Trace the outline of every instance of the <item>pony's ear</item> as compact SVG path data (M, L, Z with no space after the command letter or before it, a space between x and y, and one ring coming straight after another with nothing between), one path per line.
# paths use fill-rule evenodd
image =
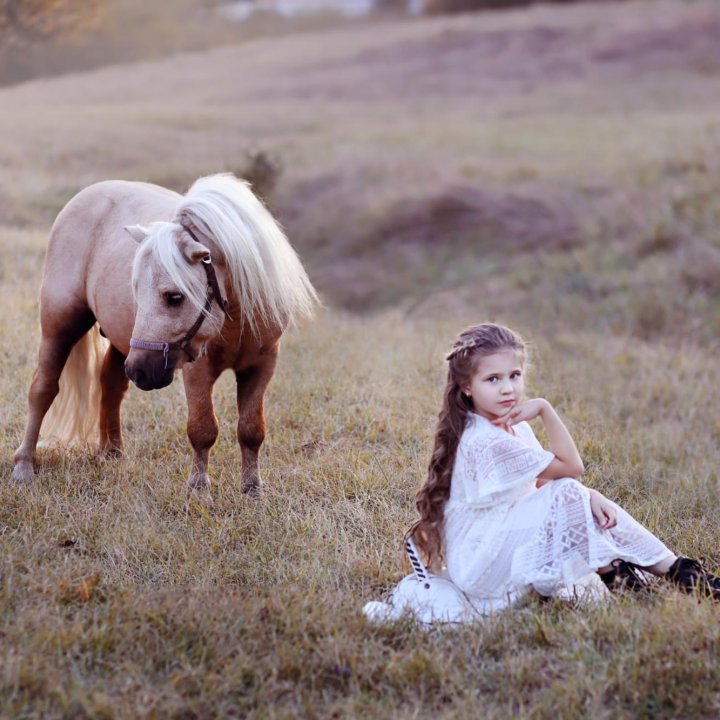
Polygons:
M143 242L148 235L150 231L149 229L140 225L131 225L123 227L133 239L138 243Z
M184 237L180 242L182 252L185 257L191 264L196 263L211 256L209 248L204 245L186 237Z

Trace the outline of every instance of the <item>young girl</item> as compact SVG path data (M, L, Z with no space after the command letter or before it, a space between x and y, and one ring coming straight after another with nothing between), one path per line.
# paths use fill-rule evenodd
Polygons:
M598 491L587 488L578 480L585 470L573 439L552 405L545 398L523 399L525 344L513 330L494 324L481 324L461 332L448 356L448 373L427 480L415 499L421 517L408 531L433 570L446 566L446 577L463 592L475 611L486 612L508 606L532 589L545 596L567 596L569 590L596 571L609 589L641 589L646 583L637 567L670 580L682 589L720 599L720 579L708 573L695 561L674 555L659 539ZM528 422L538 418L544 425L550 449L543 450ZM423 567L415 557L415 570Z

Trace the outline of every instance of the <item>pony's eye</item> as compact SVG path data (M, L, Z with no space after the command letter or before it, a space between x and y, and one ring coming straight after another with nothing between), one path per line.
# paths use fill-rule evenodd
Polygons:
M174 307L180 306L185 299L183 294L181 293L168 292L164 294L166 302L169 306Z

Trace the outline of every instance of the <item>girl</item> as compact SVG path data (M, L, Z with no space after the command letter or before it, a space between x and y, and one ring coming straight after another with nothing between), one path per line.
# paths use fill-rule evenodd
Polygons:
M475 611L485 612L508 606L532 589L545 596L563 596L596 571L609 590L642 589L646 582L637 567L668 579L684 590L720 599L720 579L706 572L696 561L677 556L630 515L597 491L579 483L584 467L572 437L549 401L539 398L523 400L525 344L513 330L494 324L481 324L461 332L448 356L448 373L427 480L415 499L421 517L408 531L433 570L446 566L446 577L463 592ZM528 422L540 418L548 437L549 451L542 448ZM409 549L415 570L424 571L409 542Z

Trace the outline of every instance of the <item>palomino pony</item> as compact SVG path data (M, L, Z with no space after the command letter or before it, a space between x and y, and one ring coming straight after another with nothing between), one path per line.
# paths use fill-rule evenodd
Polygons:
M122 455L120 404L131 380L144 391L170 385L176 370L182 370L188 408L187 431L194 455L188 484L192 492L209 501L208 457L219 431L212 400L213 383L226 368L234 372L237 380L238 438L242 455L242 489L254 495L259 492L258 452L265 435L263 396L275 369L281 334L289 323L311 315L318 298L300 262L277 223L245 183L226 173L199 179L184 197L156 185L111 180L93 185L80 192L61 211L51 231L41 291L40 313L42 333L37 365L29 392L29 417L23 442L15 454L14 481L31 479L39 431L66 444L91 441L98 428L100 453Z

